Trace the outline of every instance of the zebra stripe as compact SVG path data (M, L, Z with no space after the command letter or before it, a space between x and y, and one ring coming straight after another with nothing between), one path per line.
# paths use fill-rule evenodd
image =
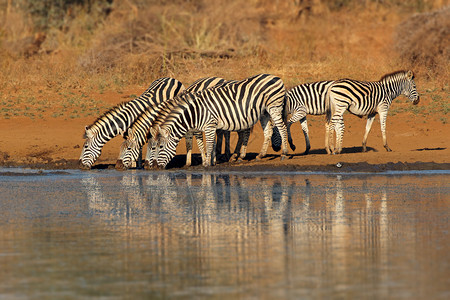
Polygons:
M328 153L332 152L329 142L331 138L332 130L336 130L336 148L335 153L341 154L344 128L343 114L347 110L351 113L360 117L367 116L367 120L365 132L362 145L364 153L366 150L366 143L368 135L377 112L379 114L383 143L386 150L391 151L387 143L386 134L386 119L388 111L393 99L402 94L409 98L414 105L419 103L419 98L414 80L414 76L412 71L399 71L383 76L379 81L369 82L344 79L337 81L329 88L327 95L327 102L329 106L327 110L327 121L330 131L326 138L326 148Z
M149 140L147 151L146 160L144 166L147 168L151 168L157 155L157 149L156 144L152 136L152 127L160 124L165 117L169 114L172 108L176 105L178 97L184 94L195 93L214 86L219 85L224 83L226 79L215 77L200 78L192 84L181 94L177 97L168 99L159 105L149 107L135 122L129 129L125 136L126 140L122 143L120 156L116 164L116 168L129 168L132 164L132 162L137 160L140 150L145 143ZM202 151L202 158L204 158L203 151L204 147L201 133L189 132L186 135L187 161L187 165L191 164L192 138L195 134L199 149Z
M164 99L168 97L172 97L184 89L183 85L176 79L166 77L155 80L143 94L137 98L128 102L121 103L103 114L90 126L86 126L84 135L85 141L79 161L80 168L89 170L96 160L100 155L104 144L119 134L123 134L127 129L149 105L155 105L159 103Z
M177 145L186 132L193 129L204 131L206 139L206 159L203 163L204 167L214 163L214 146L216 129L220 129L228 131L239 131L249 129L260 119L264 132L265 139L259 158L265 156L272 132L271 118L281 133L283 141L283 147L282 160L287 155L287 135L283 117L283 112L285 97L285 88L281 79L270 74L260 74L240 81L208 89L198 94L188 94L181 96L178 105L174 107L160 128L158 137L160 145L160 150L158 158L158 167L164 168L175 155ZM263 115L266 110L270 118Z
M311 147L310 144L309 133L306 116L309 115L326 115L326 93L328 89L334 81L320 81L317 82L301 84L294 87L286 92L286 112L292 114L287 124L288 141L292 150L296 150L296 146L293 143L290 129L292 124L299 121L300 122L305 139L306 147L304 154L308 154ZM281 144L281 138L278 132L274 128L274 133L272 137L272 146L275 151L279 151Z

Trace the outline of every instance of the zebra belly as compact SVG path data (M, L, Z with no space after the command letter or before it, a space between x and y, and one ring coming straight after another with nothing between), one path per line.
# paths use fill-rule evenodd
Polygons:
M360 107L354 103L353 103L349 106L348 111L351 113L357 116L363 116L368 115L372 113L376 112L376 109L369 107Z
M218 121L216 129L219 129L227 131L239 131L244 130L250 128L255 125L259 118L255 120L254 119L248 120L242 120L244 119L238 120L234 120L234 122L232 122L228 120L223 120L221 119Z

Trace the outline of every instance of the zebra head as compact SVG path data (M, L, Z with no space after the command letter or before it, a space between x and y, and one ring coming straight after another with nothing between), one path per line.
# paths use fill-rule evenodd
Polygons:
M180 139L175 137L171 132L170 128L168 128L161 126L158 131L155 137L159 146L157 161L158 167L163 170L176 154L176 148L180 140Z
M86 126L85 131L83 138L86 139L84 143L78 164L80 169L89 170L100 155L103 144L98 138L98 134L93 129Z
M147 138L148 140L149 145L148 150L150 152L147 152L146 159L144 164L144 168L148 169L152 169L157 168L157 160L159 149L159 140L156 138L159 134L159 125L155 125L157 126L150 127L149 130Z
M123 170L128 169L124 166L123 162L123 158L126 152L128 146L127 139L127 132L129 131L125 131L122 135L122 136L124 139L120 147L119 153L119 157L116 162L115 169L119 170Z
M414 80L414 76L413 72L409 70L410 71L407 71L405 75L406 75L405 82L403 90L403 94L410 99L413 104L415 105L419 103L420 99L419 100L419 95L416 89L416 86Z
M124 168L129 168L132 166L132 162L137 161L140 153L140 145L138 144L134 130L131 128L127 131L126 138L124 141L121 146L121 152L120 156L122 159L122 163Z

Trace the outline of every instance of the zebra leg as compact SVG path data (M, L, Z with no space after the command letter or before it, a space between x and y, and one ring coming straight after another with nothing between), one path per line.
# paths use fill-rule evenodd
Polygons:
M299 121L302 123L303 118L304 119L306 120L306 108L303 106L301 106L295 111L289 120L287 124L287 128L288 140L290 147L294 152L296 148L296 147L293 143L293 142L290 129L291 125ZM302 129L303 129L303 125L302 125Z
M230 162L234 162L238 159L240 150L241 150L243 142L241 131L238 131L238 139L233 155L232 154L228 161Z
M310 145L309 132L307 122L307 120L305 116L300 122L301 122L301 125L304 136L305 137L306 149L304 153L305 155L308 154L311 147Z
M201 154L202 162L206 160L205 147L203 141L203 136L202 132L198 131L194 131L193 134L193 135L196 139L197 145L199 149Z
M223 139L225 132L226 131L221 130L217 130L216 133L217 138L216 143L216 157L219 157L221 155Z
M287 133L286 126L283 120L282 113L282 108L273 108L269 110L269 113L272 120L275 126L277 127L282 139L282 149L281 160L285 160L287 153L288 155L287 140Z
M342 150L343 139L344 129L345 131L345 126L343 118L343 116L339 116L341 117L338 117L336 122L335 125L336 139L336 143L335 154L341 154Z
M264 135L264 140L263 145L259 153L256 158L257 161L261 160L262 158L266 156L268 147L273 133L273 126L269 116L267 115L263 115L260 120Z
M230 138L230 136L231 132L227 131L226 131L223 133L225 138L225 151L224 149L225 155L225 160L228 161L231 155Z
M188 131L185 135L186 153L186 165L187 167L191 166L192 157L193 139L193 135L192 131Z
M379 113L380 123L382 135L383 140L383 144L386 150L386 151L390 152L392 151L389 147L387 143L386 130L386 126L387 110L386 110Z
M291 128L292 123L290 120L287 124L288 143L289 143L290 147L294 152L296 148L296 147L293 143L290 127Z
M245 159L248 143L249 138L251 130L251 129L248 129L238 132L239 135L238 144L240 140L240 155L238 159L239 162L241 162ZM237 155L237 148L236 146L235 152Z
M214 164L215 154L215 146L216 132L216 128L211 126L208 126L205 130L206 150L206 158L204 162L203 161L203 166L206 167L210 166Z
M368 136L372 126L373 122L375 118L376 114L369 114L367 120L366 124L365 133L363 138L362 147L362 151L365 152L367 151L366 144Z
M246 155L247 147L251 129L245 129L247 130L238 131L238 141L235 148L233 155L230 157L229 162L233 162L237 160L241 163L243 161Z
M327 153L328 154L332 154L334 150L334 149L331 148L330 141L331 143L333 139L333 135L332 134L334 130L334 128L331 123L331 121L327 121L325 124L326 133L325 134L325 149Z

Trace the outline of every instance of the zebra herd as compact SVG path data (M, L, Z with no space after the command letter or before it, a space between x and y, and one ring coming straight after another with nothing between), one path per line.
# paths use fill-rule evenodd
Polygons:
M241 159L245 157L251 129L259 121L263 129L264 141L257 159L261 159L266 155L270 141L275 152L282 149L281 160L285 159L288 153L288 142L292 151L296 149L291 136L291 124L300 121L306 144L305 155L310 149L310 143L306 115L326 115L325 147L328 154L341 154L344 128L343 113L347 111L360 117L367 116L366 130L363 139L363 151L366 151L366 141L375 116L379 114L384 147L387 151L391 151L387 143L385 130L387 113L393 99L402 94L409 98L413 104L418 104L419 100L412 71L398 71L384 76L378 81L370 82L345 79L301 84L287 91L281 78L268 74L261 74L239 81L213 77L199 79L185 89L181 82L173 78L166 77L155 80L143 94L135 99L118 105L103 114L91 126L86 126L84 135L85 141L79 161L80 169L90 169L101 153L102 147L111 139L120 134L124 137L116 165L117 169L127 169L139 162L143 146L148 143L144 168L165 168L175 155L178 143L184 137L186 141L186 165L190 166L193 136L196 138L204 166L214 165L216 161L216 153L220 152L222 141L225 137L225 151L229 160ZM230 131L237 131L239 136L234 154L229 158ZM330 144L334 132L336 133L335 148Z

